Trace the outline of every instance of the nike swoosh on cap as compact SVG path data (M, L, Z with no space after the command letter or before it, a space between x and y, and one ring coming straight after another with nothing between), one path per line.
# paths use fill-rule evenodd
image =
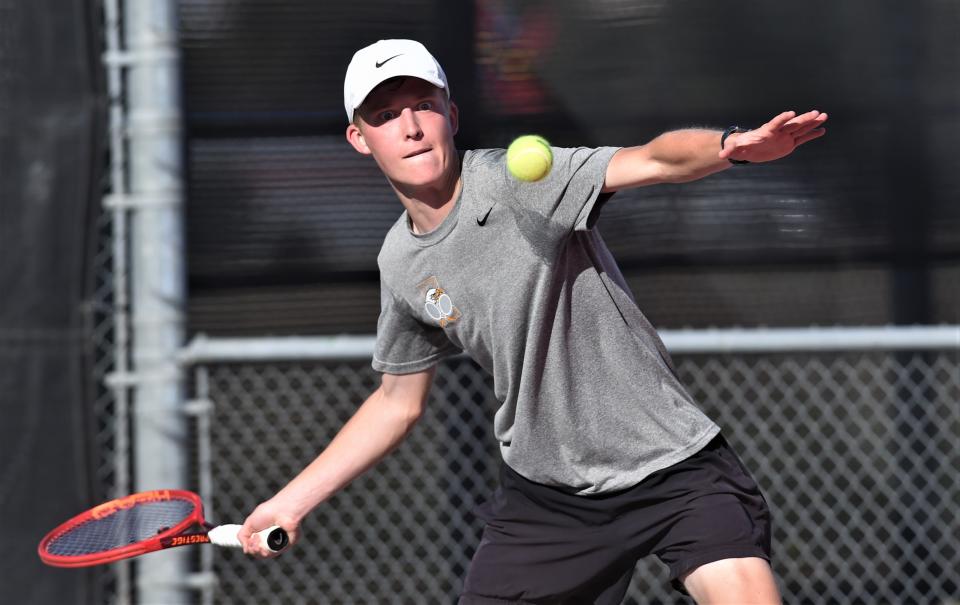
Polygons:
M375 63L375 67L378 68L382 67L384 64L393 59L402 55L404 53L400 53L400 54L395 55L384 60Z

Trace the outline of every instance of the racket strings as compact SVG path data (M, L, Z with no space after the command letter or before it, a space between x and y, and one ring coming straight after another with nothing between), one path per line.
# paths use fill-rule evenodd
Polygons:
M174 499L165 501L139 503L130 508L120 510L106 517L99 519L92 519L70 529L55 538L48 544L47 553L60 556L79 556L102 552L130 545L154 537L159 533L175 526L187 519L194 511L194 505L191 501Z

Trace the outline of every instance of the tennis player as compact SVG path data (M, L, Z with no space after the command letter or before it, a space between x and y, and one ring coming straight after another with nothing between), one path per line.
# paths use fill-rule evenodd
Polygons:
M780 603L770 564L770 513L760 490L713 422L699 410L681 383L661 339L638 308L612 256L594 226L603 204L619 189L692 181L732 167L735 162L772 162L823 134L827 114L784 112L756 129L681 130L664 133L645 145L628 148L553 148L554 168L542 182L520 183L507 174L504 149L457 151L454 141L460 117L441 66L418 41L384 40L357 51L347 69L344 85L347 141L361 154L373 156L405 209L386 236L378 260L381 277L381 306L373 364L383 381L309 467L247 517L240 536L248 554L272 556L250 538L252 532L278 524L296 541L302 518L397 446L422 414L438 362L463 350L493 375L495 393L501 404L492 422L503 458L498 491L476 512L487 522L463 587L460 603L621 603L638 559L653 554L668 566L673 586L701 603Z

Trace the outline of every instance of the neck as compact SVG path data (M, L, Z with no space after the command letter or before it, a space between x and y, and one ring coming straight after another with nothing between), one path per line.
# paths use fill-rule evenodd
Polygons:
M459 164L455 164L456 169L449 171L442 182L422 187L409 187L395 183L391 183L394 189L410 218L414 232L418 234L427 233L437 228L450 213L459 194L462 186Z

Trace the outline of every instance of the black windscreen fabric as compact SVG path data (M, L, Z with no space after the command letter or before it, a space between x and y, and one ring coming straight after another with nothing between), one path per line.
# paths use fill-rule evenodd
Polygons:
M403 209L372 159L353 152L342 136L323 137L301 137L194 139L190 142L191 169L190 202L187 213L191 286L205 287L249 284L251 280L268 279L272 283L301 283L331 274L376 271L376 256L384 235Z
M339 2L318 2L314 0L287 0L281 3L258 0L181 0L179 4L186 107L190 124L196 127L223 125L241 128L264 123L275 128L291 123L308 126L317 122L339 125L345 121L340 80L355 49L385 37L429 38L435 34L439 5L435 0Z
M272 324L263 318L247 320L250 300L315 300L324 289L376 285L376 256L382 236L402 209L373 163L357 155L343 140L342 77L352 52L379 37L421 38L444 63L460 113L460 147L502 147L519 134L538 132L560 146L638 145L667 130L685 127L757 126L786 109L829 111L828 135L776 164L739 167L701 181L621 192L604 208L598 227L633 284L658 271L689 276L711 271L755 277L742 281L755 322L745 313L723 313L714 325L694 289L670 308L690 310L689 318L666 312L670 326L725 325L729 317L751 326L765 318L790 317L816 324L951 322L960 306L941 279L960 264L960 180L953 149L960 133L960 65L957 61L960 16L952 4L928 0L908 4L815 0L802 8L817 24L795 14L796 6L761 1L595 2L516 0L445 2L287 3L281 12L262 0L190 2L182 2L187 115L190 128L190 280L193 329L212 332L327 332L373 325L375 317L343 322L343 313L315 314L292 311ZM810 304L806 296L784 300L780 294L810 287L811 270L826 284L848 271L887 274L868 301L853 293L829 300L861 300L861 315L849 312L857 305ZM763 281L783 267L776 291Z
M102 92L97 88L99 47L95 3L87 0L21 2L0 0L0 285L0 451L0 517L7 520L0 562L7 601L22 603L84 603L91 596L88 572L60 573L42 565L35 550L44 533L90 505L92 477L88 463L87 350L89 340L82 307L88 290L88 252L92 234L91 218L99 198L99 175L103 157Z

